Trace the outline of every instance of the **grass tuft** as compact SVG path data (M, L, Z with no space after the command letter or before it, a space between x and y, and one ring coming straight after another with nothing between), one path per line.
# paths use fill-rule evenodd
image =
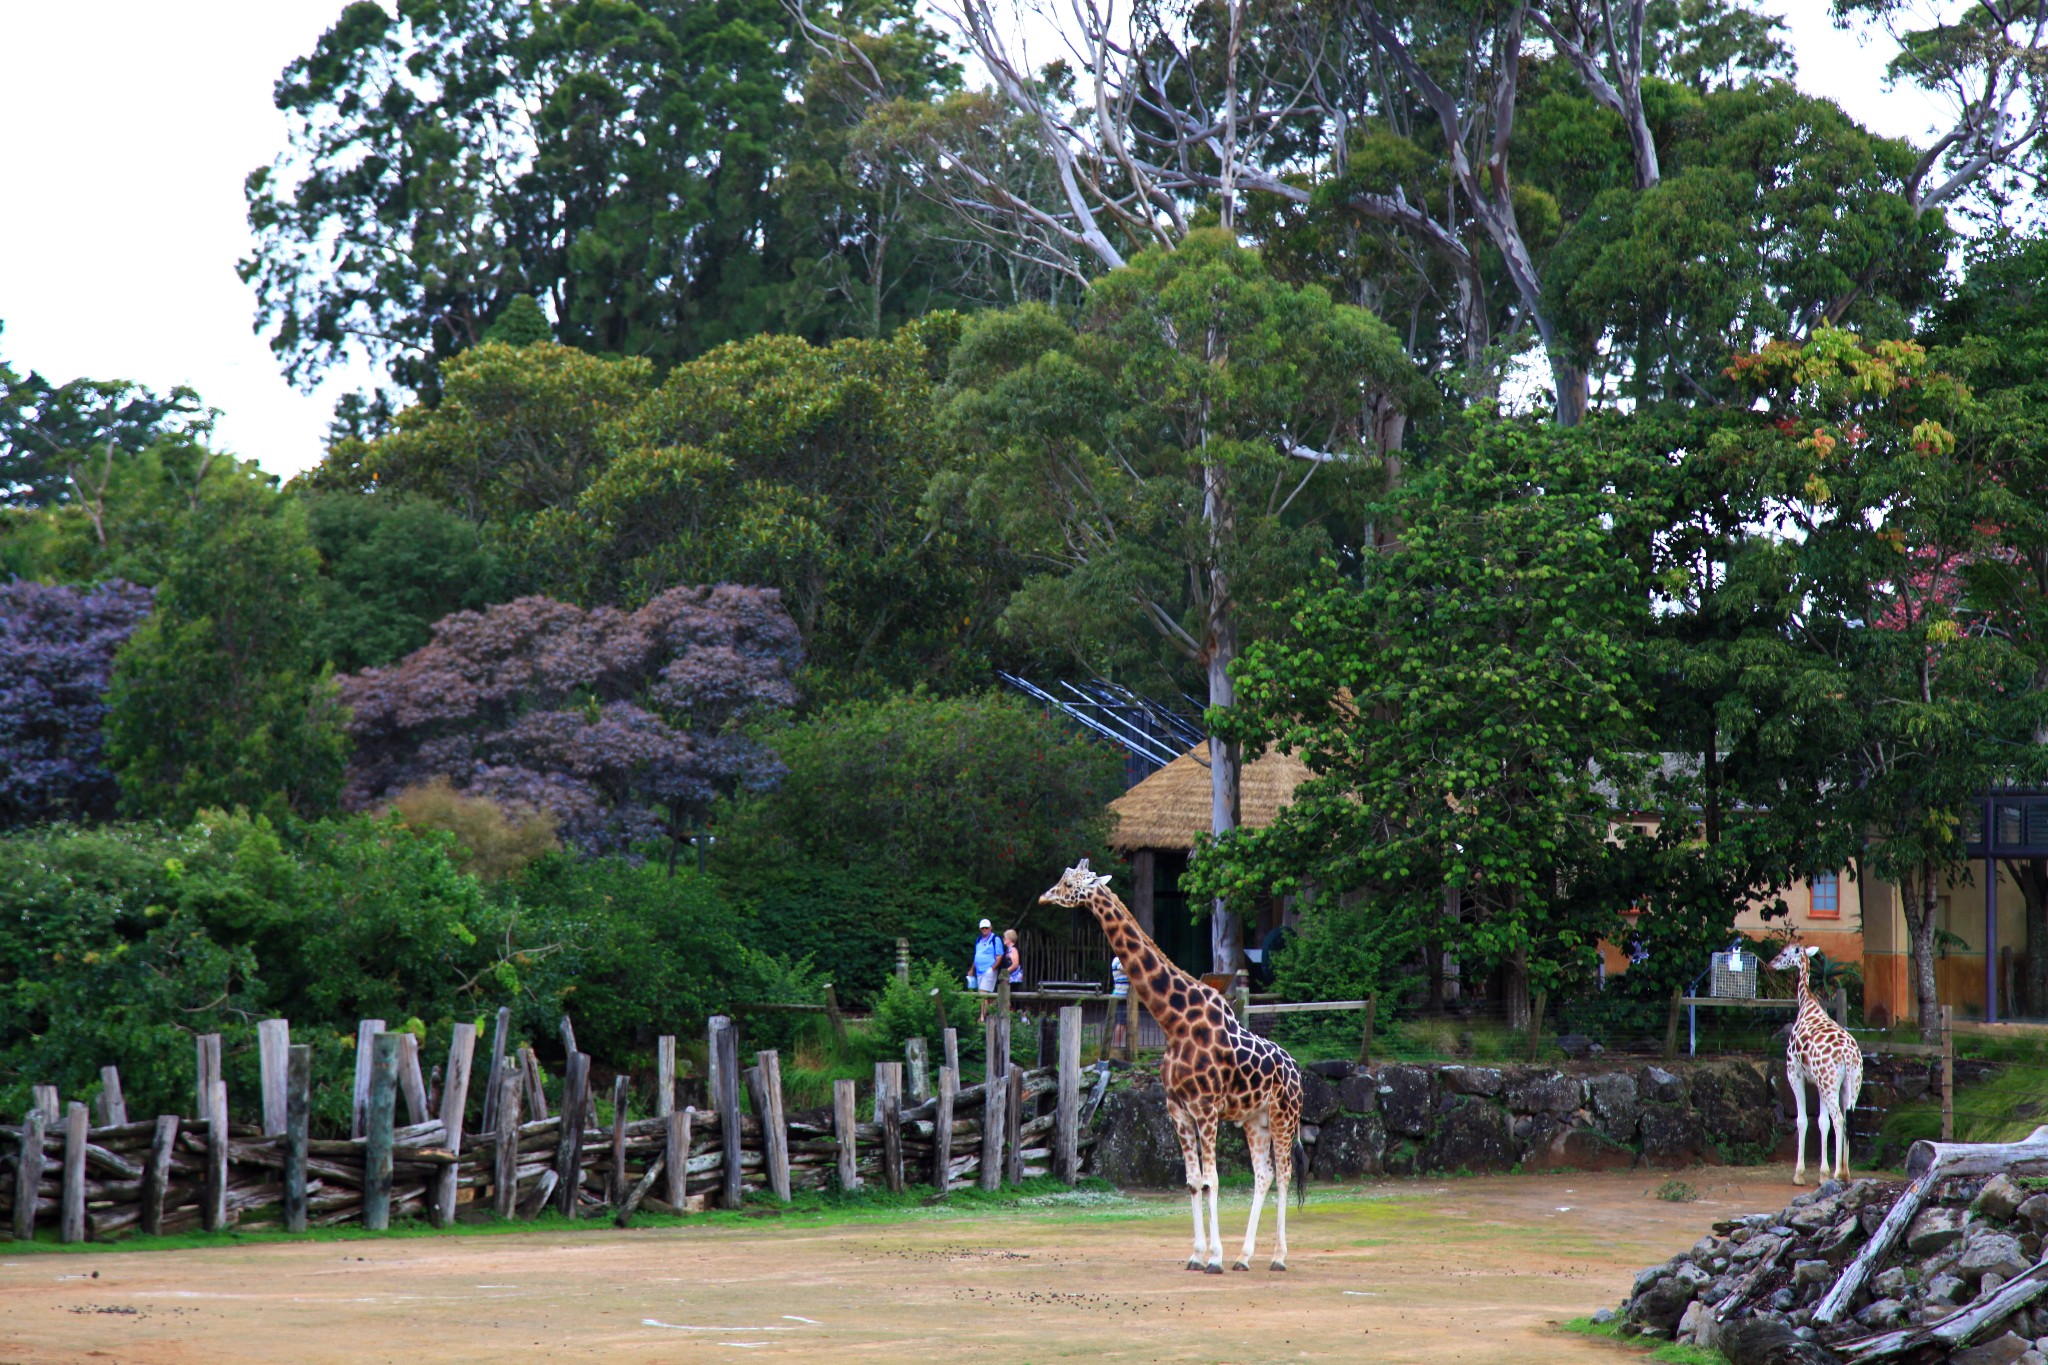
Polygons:
M1559 1324L1564 1331L1606 1339L1623 1345L1645 1348L1644 1354L1646 1359L1672 1365L1729 1365L1728 1358L1718 1351L1707 1348L1672 1342L1659 1343L1622 1334L1620 1322L1597 1324L1589 1317L1581 1317Z

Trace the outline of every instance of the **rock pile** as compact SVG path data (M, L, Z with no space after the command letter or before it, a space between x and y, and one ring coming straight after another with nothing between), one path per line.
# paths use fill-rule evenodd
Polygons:
M1621 1321L1624 1333L1718 1348L1737 1365L1826 1364L1855 1356L1851 1343L1891 1330L1934 1324L2024 1274L2040 1260L2048 1222L2048 1195L2002 1174L1942 1180L1834 1323L1816 1323L1815 1309L1841 1270L1884 1220L1902 1186L1886 1181L1827 1182L1779 1211L1720 1222L1688 1252L1641 1272L1620 1311L1602 1309L1595 1321ZM2037 1299L1974 1330L1960 1348L1926 1345L1887 1358L1911 1362L1946 1360L1962 1365L2048 1365L2048 1300Z

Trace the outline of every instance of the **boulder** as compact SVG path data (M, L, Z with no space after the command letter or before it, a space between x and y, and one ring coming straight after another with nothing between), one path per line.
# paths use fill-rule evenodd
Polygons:
M1444 1092L1451 1094L1487 1097L1500 1095L1505 1078L1501 1069L1486 1067L1447 1066L1438 1070L1438 1084Z
M1962 1237L1966 1214L1963 1210L1944 1206L1924 1208L1914 1217L1905 1234L1905 1242L1908 1252L1916 1256L1928 1256L1958 1241Z
M1929 1301L1950 1305L1958 1304L1968 1296L1968 1288L1962 1280L1951 1274L1941 1273L1933 1276L1926 1282L1925 1295Z
M1580 1082L1555 1071L1531 1070L1512 1073L1508 1076L1505 1089L1508 1108L1518 1114L1548 1113L1553 1114L1568 1114L1580 1107L1584 1099Z
M1106 1099L1097 1122L1099 1137L1090 1154L1090 1173L1123 1188L1186 1188L1186 1174L1178 1137L1166 1112L1164 1087L1149 1085L1114 1090Z
M1705 1146L1705 1134L1698 1116L1682 1104L1644 1103L1639 1122L1643 1163L1651 1166L1669 1168L1693 1165L1703 1157Z
M1879 1273L1870 1280L1871 1292L1880 1297L1897 1298L1905 1296L1908 1284L1907 1273L1903 1267L1893 1267Z
M1693 1287L1674 1276L1667 1276L1657 1280L1632 1298L1627 1305L1626 1314L1629 1320L1642 1326L1662 1329L1667 1331L1674 1330L1694 1297Z
M1307 1063L1306 1070L1333 1082L1340 1082L1354 1072L1357 1064L1341 1059L1327 1059Z
M1978 1227L1973 1229L1965 1244L1963 1255L1957 1264L1955 1273L1966 1281L1988 1274L1996 1274L2008 1281L2025 1272L2031 1263L2025 1256L2017 1238L2009 1234Z
M2010 1222L2029 1195L2010 1176L2001 1173L1994 1176L1985 1184L1971 1204L1971 1209L1979 1218L2002 1222Z
M1718 1348L1733 1365L1840 1365L1840 1357L1815 1343L1801 1339L1784 1320L1774 1317L1757 1317L1720 1324Z
M1588 1079L1586 1083L1588 1098L1600 1132L1615 1143L1632 1144L1636 1141L1640 1109L1635 1078L1624 1073L1606 1073Z
M1429 1132L1432 1104L1430 1071L1422 1067L1407 1065L1392 1065L1382 1069L1379 1076L1379 1105L1389 1133L1419 1138Z
M1874 1332L1889 1330L1903 1325L1908 1319L1909 1311L1905 1303L1893 1298L1880 1298L1866 1306L1855 1314L1855 1321Z
M1304 1123L1320 1124L1337 1113L1340 1103L1340 1093L1337 1084L1313 1069L1302 1074L1302 1107L1301 1118Z
M1556 1045L1563 1055L1574 1060L1601 1055L1605 1050L1602 1046L1582 1034L1574 1033L1566 1033L1556 1038Z
M1686 1083L1682 1078L1655 1066L1647 1066L1636 1077L1639 1100L1667 1104L1681 1103L1686 1098Z
M1483 1099L1461 1097L1456 1105L1440 1116L1426 1146L1424 1161L1426 1169L1452 1171L1506 1170L1514 1164L1515 1157L1507 1114L1498 1105Z
M2019 1204L2016 1210L2017 1216L2026 1220L2038 1231L2048 1225L2048 1194L2036 1194L2029 1197Z
M1378 1112L1378 1082L1376 1077L1368 1072L1360 1072L1346 1077L1339 1085L1340 1106L1343 1110L1360 1114Z
M1312 1160L1312 1174L1318 1180L1352 1179L1380 1173L1384 1168L1386 1137L1384 1124L1377 1114L1360 1115L1340 1114L1322 1125Z
M1775 1111L1765 1073L1755 1062L1729 1061L1697 1071L1693 1076L1690 1100L1710 1139L1727 1155L1739 1149L1758 1152L1770 1146L1776 1134Z
M1795 1261L1793 1268L1793 1283L1797 1286L1805 1286L1830 1283L1834 1276L1834 1269L1827 1260L1813 1259Z
M1948 1356L1949 1365L2013 1365L2033 1347L2031 1342L2010 1331L1997 1338L1953 1352Z

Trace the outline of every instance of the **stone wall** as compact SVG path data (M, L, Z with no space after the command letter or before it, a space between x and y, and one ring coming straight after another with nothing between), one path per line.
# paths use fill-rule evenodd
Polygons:
M1740 1162L1765 1160L1789 1138L1771 1071L1759 1060L1731 1059L1693 1064L1574 1068L1393 1063L1364 1066L1343 1062L1313 1062L1304 1073L1304 1142L1312 1181L1427 1172L1687 1167L1702 1162ZM1091 1173L1127 1187L1185 1188L1181 1156L1155 1072L1127 1072L1099 1110ZM1227 1124L1219 1139L1219 1163L1225 1171L1248 1169L1241 1129Z

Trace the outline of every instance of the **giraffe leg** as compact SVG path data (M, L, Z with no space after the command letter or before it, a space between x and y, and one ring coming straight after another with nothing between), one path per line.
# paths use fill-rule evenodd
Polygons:
M1818 1154L1819 1160L1816 1183L1828 1178L1831 1173L1833 1154L1830 1144L1834 1104L1831 1093L1832 1083L1831 1078L1825 1083L1818 1083L1815 1120L1818 1133Z
M1795 1062L1787 1062L1786 1074L1795 1102L1795 1131L1796 1139L1794 1184L1804 1184L1804 1146L1807 1124L1804 1069Z
M1295 1173L1293 1169L1294 1143L1297 1130L1294 1123L1285 1120L1274 1127L1272 1136L1277 1195L1277 1242L1274 1256L1269 1268L1278 1271L1286 1271L1287 1245L1286 1224L1289 1187Z
M1186 1265L1189 1270L1202 1271L1207 1244L1204 1226L1204 1207L1202 1197L1202 1166L1197 1130L1192 1117L1179 1107L1169 1105L1169 1115L1181 1144L1193 1219L1193 1251Z
M1208 1202L1209 1238L1206 1263L1203 1268L1207 1274L1223 1274L1220 1220L1218 1209L1219 1187L1219 1174L1215 1153L1218 1122L1215 1115L1205 1116L1200 1125L1199 1134L1202 1160L1203 1182Z
M1242 1255L1230 1268L1237 1271L1248 1271L1255 1248L1257 1232L1264 1200L1273 1178L1275 1166L1271 1126L1267 1112L1263 1108L1242 1122L1254 1171L1254 1188Z
M1841 1095L1844 1114L1853 1113L1860 1095L1862 1077L1861 1052L1845 1065L1841 1081ZM1848 1177L1848 1156L1846 1142L1848 1134L1846 1118L1843 1125L1844 1143L1841 1162L1836 1173L1837 1179L1846 1181Z

